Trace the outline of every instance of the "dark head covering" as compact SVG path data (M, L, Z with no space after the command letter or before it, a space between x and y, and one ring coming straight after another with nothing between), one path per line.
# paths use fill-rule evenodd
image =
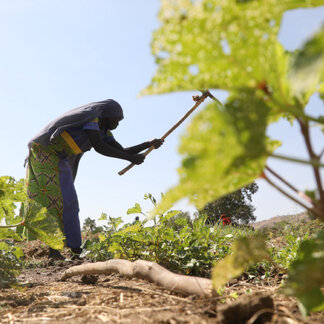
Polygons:
M30 148L32 143L35 142L46 146L55 138L59 135L65 130L69 128L80 126L85 124L96 118L107 118L111 117L116 118L123 119L123 112L122 108L119 103L111 99L91 103L71 110L65 113L54 120L47 125L35 136L29 141L28 146Z

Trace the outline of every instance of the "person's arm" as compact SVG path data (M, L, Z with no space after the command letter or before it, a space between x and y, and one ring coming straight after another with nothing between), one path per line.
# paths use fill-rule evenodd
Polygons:
M131 154L137 154L142 151L149 148L149 147L154 146L155 149L159 148L162 145L163 141L159 139L154 139L154 140L141 143L141 144L126 148L125 148L118 142L114 139L111 139L105 143L112 146L117 149L125 152Z
M103 141L100 135L100 132L96 130L85 130L86 133L89 139L91 144L95 150L97 152L100 154L111 157L127 160L133 163L138 164L142 163L146 157L142 154L131 154L125 150L120 146L121 147L115 146L113 146Z
M154 146L155 149L159 148L163 143L163 141L159 139L154 139L154 140L146 142L143 143L138 145L126 148L125 151L132 154L136 154L142 151L151 147L152 146Z

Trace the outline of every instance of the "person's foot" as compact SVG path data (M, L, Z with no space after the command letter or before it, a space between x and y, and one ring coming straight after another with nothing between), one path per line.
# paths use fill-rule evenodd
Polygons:
M57 260L65 260L65 257L63 256L62 255L59 251L51 248L49 248L49 250L48 259Z
M81 248L71 248L71 254L72 252L71 260L81 260L80 255L81 254L83 249Z

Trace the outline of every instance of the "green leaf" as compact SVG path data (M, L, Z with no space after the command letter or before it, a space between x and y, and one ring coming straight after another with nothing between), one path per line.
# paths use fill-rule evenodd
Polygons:
M20 256L21 258L24 254L21 248L19 247L15 247L15 251L14 249L13 253L19 261L20 258Z
M308 103L309 99L315 92L320 91L320 86L323 81L324 83L324 25L322 30L315 34L310 40L306 42L302 49L296 52L291 69L290 75L289 75L292 86L294 96L299 99L302 105L306 105Z
M116 231L119 225L123 223L123 221L121 217L113 217L109 216L108 226L109 225L114 229L112 230Z
M142 213L142 211L141 206L137 203L135 203L135 206L131 208L130 207L127 211L128 216L130 214Z
M324 295L321 291L321 289L324 285L323 268L324 270L324 231L321 231L316 237L302 242L298 251L296 260L291 263L288 279L285 283L283 290L286 295L297 297L302 305L300 308L304 315L312 311L317 311L324 310Z
M141 93L146 94L152 94L183 90L212 89L238 90L242 87L256 88L261 81L271 79L276 81L269 84L270 88L278 83L278 62L277 52L279 44L277 37L283 13L289 9L324 5L323 1L287 1L275 0L263 1L211 0L194 1L186 0L163 0L159 14L161 26L153 35L152 52L155 57L158 69L150 85Z
M13 239L17 241L22 241L22 240L21 236L14 231L8 228L0 228L0 240L3 239L7 239L9 238Z
M172 210L170 211L169 211L164 215L161 217L161 221L162 220L164 221L162 222L170 220L173 217L179 214L180 213L182 212L178 210Z
M102 213L100 218L98 219L101 220L107 220L107 214L106 213Z
M243 272L253 265L264 260L269 258L264 238L260 236L253 236L251 237L243 237L238 239L233 243L232 248L232 254L227 256L223 259L215 263L212 274L213 287L216 290L225 285L229 280L238 276Z
M122 229L117 231L117 232L112 235L114 236L122 236L127 233L134 233L138 232L142 225L139 223L137 224L136 224L122 228Z
M181 167L178 171L180 177L179 184L166 193L158 206L153 211L151 215L162 213L171 208L174 203L184 197L188 197L190 201L200 210L206 203L249 184L259 177L263 170L269 153L273 151L278 145L276 141L271 141L265 134L268 121L269 108L254 92L243 88L240 93L231 96L225 107L220 106L215 103L210 104L193 119L187 130L187 134L182 137L180 151L184 156Z
M28 230L34 237L39 239L54 249L63 249L64 245L64 236L63 232L62 223L53 215L44 208L34 201L29 199L24 203L22 204L22 208L25 221L24 225L25 225Z

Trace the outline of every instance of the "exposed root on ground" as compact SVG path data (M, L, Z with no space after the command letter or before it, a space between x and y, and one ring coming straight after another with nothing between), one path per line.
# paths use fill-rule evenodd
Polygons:
M71 267L63 273L61 280L65 280L68 278L79 275L107 274L116 273L129 279L136 278L143 279L156 284L168 290L178 292L206 297L210 297L216 293L213 290L211 280L205 278L175 274L154 262L139 260L133 262L121 259L112 259L108 261L92 263Z

